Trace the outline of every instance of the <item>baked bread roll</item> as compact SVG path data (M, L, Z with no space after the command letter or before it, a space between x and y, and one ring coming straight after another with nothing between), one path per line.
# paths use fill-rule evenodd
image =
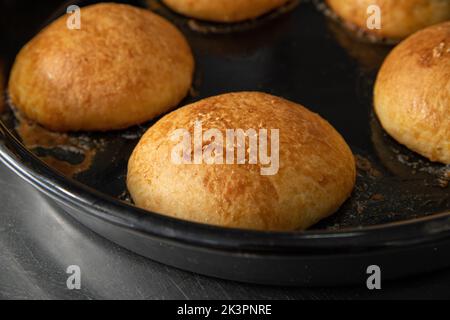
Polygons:
M305 229L335 212L351 194L355 181L355 161L350 149L344 140L329 123L300 105L268 94L252 92L241 92L221 95L203 100L177 110L165 116L147 131L135 149L129 161L127 186L136 205L147 210L186 220L226 227L263 230L286 230ZM251 147L251 138L262 139L263 129L267 129L267 144L271 159L270 164L259 154L256 164L250 160L256 148ZM173 134L183 128L192 138L186 150L177 149L181 141ZM216 162L206 162L207 153L212 143L222 141L223 147L218 147ZM245 131L246 141L228 139L226 131L240 129ZM210 129L222 134L222 138L207 136ZM245 161L238 165L239 154L239 150L244 150ZM188 162L174 162L174 152ZM203 141L195 142L198 132L203 132ZM259 151L264 150L264 143L259 143ZM195 160L195 153L199 152L199 161ZM233 161L228 161L228 155L232 155Z
M226 23L233 23L255 18L267 13L276 8L281 6L290 0L206 0L163 0L163 2L173 10L183 15L203 20Z
M433 161L450 164L450 22L433 26L418 32L397 46L389 55L381 68L375 85L374 100L375 111L383 127L392 137L412 150Z
M66 24L67 16L62 17L51 24L25 45L16 58L9 81L9 91L13 104L27 117L54 131L102 131L120 129L145 122L175 107L187 94L191 86L194 67L194 62L191 50L183 35L170 23L163 18L147 10L123 4L104 3L81 8L81 29L70 30Z
M362 30L364 30L379 37L399 41L407 37L417 31L424 28L450 19L450 1L446 0L325 0L330 8L341 18L346 22ZM370 5L378 5L381 10L381 29L368 29L367 22L371 14L367 13Z

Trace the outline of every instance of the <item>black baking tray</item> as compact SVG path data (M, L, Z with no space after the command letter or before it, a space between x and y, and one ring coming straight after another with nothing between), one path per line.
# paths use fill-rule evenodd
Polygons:
M347 31L328 12L321 1L293 1L286 6L254 21L230 25L216 24L192 20L173 13L157 0L141 1L120 1L154 10L176 24L187 37L194 51L197 66L193 88L181 105L221 93L237 91L263 91L301 103L328 120L344 137L355 153L358 167L357 185L352 196L337 213L307 231L285 232L263 232L221 228L183 221L144 211L133 206L125 186L127 161L139 138L154 121L119 132L59 135L27 122L14 112L5 92L6 106L0 120L0 159L10 168L42 192L65 212L99 234L132 251L157 261L186 270L220 278L260 284L316 286L320 285L365 284L367 267L374 264L381 267L383 279L393 279L450 266L450 210L449 167L430 162L395 142L383 130L373 113L372 92L377 70L392 47L381 43L372 43ZM64 13L69 4L88 5L99 1L37 2L0 0L1 32L1 58L6 80L17 51L45 25Z

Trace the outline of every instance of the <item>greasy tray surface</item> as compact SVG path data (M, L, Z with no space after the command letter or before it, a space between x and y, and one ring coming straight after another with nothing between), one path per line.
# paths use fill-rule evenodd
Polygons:
M358 228L414 219L440 213L446 213L450 210L449 173L448 167L432 163L411 152L388 137L381 128L372 111L372 90L375 77L380 64L390 47L359 42L323 14L310 2L291 5L281 11L273 13L255 22L229 26L195 22L175 14L155 1L151 0L147 3L131 1L133 4L150 7L176 24L188 38L195 54L197 67L194 86L182 105L210 96L227 92L249 90L263 91L301 103L324 117L341 133L352 148L357 158L358 170L357 186L351 199L334 215L312 228L334 230ZM129 201L125 185L127 160L139 138L152 123L119 132L108 133L57 135L19 119L8 109L2 116L3 122L26 146L50 165L85 185L117 199ZM27 39L22 40L2 55L6 66L4 73L6 79L15 55ZM92 2L70 1L82 5Z

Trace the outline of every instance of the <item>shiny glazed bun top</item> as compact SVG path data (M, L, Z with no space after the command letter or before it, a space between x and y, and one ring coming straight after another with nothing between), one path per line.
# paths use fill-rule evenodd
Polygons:
M450 0L325 0L330 8L341 18L348 23L377 36L394 40L401 40L421 29L450 19ZM368 19L372 13L368 14L368 8L372 5L378 5L381 10L381 29L369 29L367 26Z
M163 18L147 10L123 4L104 3L81 8L81 29L68 29L67 24L67 16L63 16L48 26L23 47L16 59L9 82L9 91L13 104L27 117L53 130L62 131L98 130L102 131L120 129L144 122L174 107L184 98L191 86L194 67L194 61L190 48L183 35L170 23Z
M263 230L284 230L305 229L335 212L350 195L355 184L355 161L350 149L343 139L329 123L300 105L268 94L253 92L241 92L221 95L203 100L177 110L165 116L147 131L135 149L129 162L127 186L136 205L147 210L186 220L227 227ZM186 153L189 163L172 161L173 152L178 153L179 138L172 135L180 129L186 130L189 136L195 139L196 132L205 135L200 144L189 143L190 148ZM267 151L262 153L271 157L270 161L265 161L259 154L257 163L250 163L251 146L250 138L261 139L263 129L267 130ZM220 140L224 143L223 154L219 156L222 162L208 163L204 161L195 162L195 152L206 155L212 143ZM240 129L246 131L246 142L239 140L228 140L226 131ZM246 159L245 163L237 163L239 150L243 150ZM225 154L229 149L235 160L227 163ZM214 137L206 136L210 129L220 135ZM275 144L276 136L273 130L278 130L279 143Z
M274 9L281 6L290 0L162 0L165 4L178 13L188 16L204 20L227 23L237 22L255 18L269 12Z
M375 110L384 129L398 141L411 149L433 161L450 164L450 22L433 26L418 32L404 41L395 48L387 58L380 71L376 83L374 97Z

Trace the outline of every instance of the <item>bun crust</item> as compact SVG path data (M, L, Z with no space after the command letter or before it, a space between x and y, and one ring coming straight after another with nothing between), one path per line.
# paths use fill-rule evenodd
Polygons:
M450 19L450 1L446 0L327 0L329 7L346 22L377 36L394 40L402 40L417 31L427 27ZM370 5L379 5L382 14L381 18L382 28L371 30L367 28L367 21L369 17L367 10Z
M379 73L376 83L374 97L375 110L382 125L387 132L398 141L414 151L434 161L450 164L450 21L420 31L404 41L393 50L384 63Z
M81 8L81 30L69 30L66 25L67 16L61 17L38 34L19 53L13 67L9 83L9 91L13 104L27 117L55 131L101 131L121 129L147 121L175 107L186 95L191 86L194 67L194 62L191 50L183 35L169 22L149 11L126 5L105 3Z
M173 10L181 14L192 17L204 20L227 23L239 22L242 21L255 18L269 12L274 9L281 6L290 0L205 0L163 0L163 2Z
M186 220L226 227L263 230L284 230L305 229L335 212L351 194L355 181L355 162L352 152L344 140L329 123L300 105L268 94L252 92L226 94L206 99L179 109L167 115L148 130L135 149L129 162L127 184L132 197L137 206L151 211ZM195 121L202 121L203 132L208 129L217 129L225 135L225 129L279 129L279 172L274 175L261 176L259 164L174 164L171 160L171 152L176 144L169 137L173 131L184 127L193 135Z

